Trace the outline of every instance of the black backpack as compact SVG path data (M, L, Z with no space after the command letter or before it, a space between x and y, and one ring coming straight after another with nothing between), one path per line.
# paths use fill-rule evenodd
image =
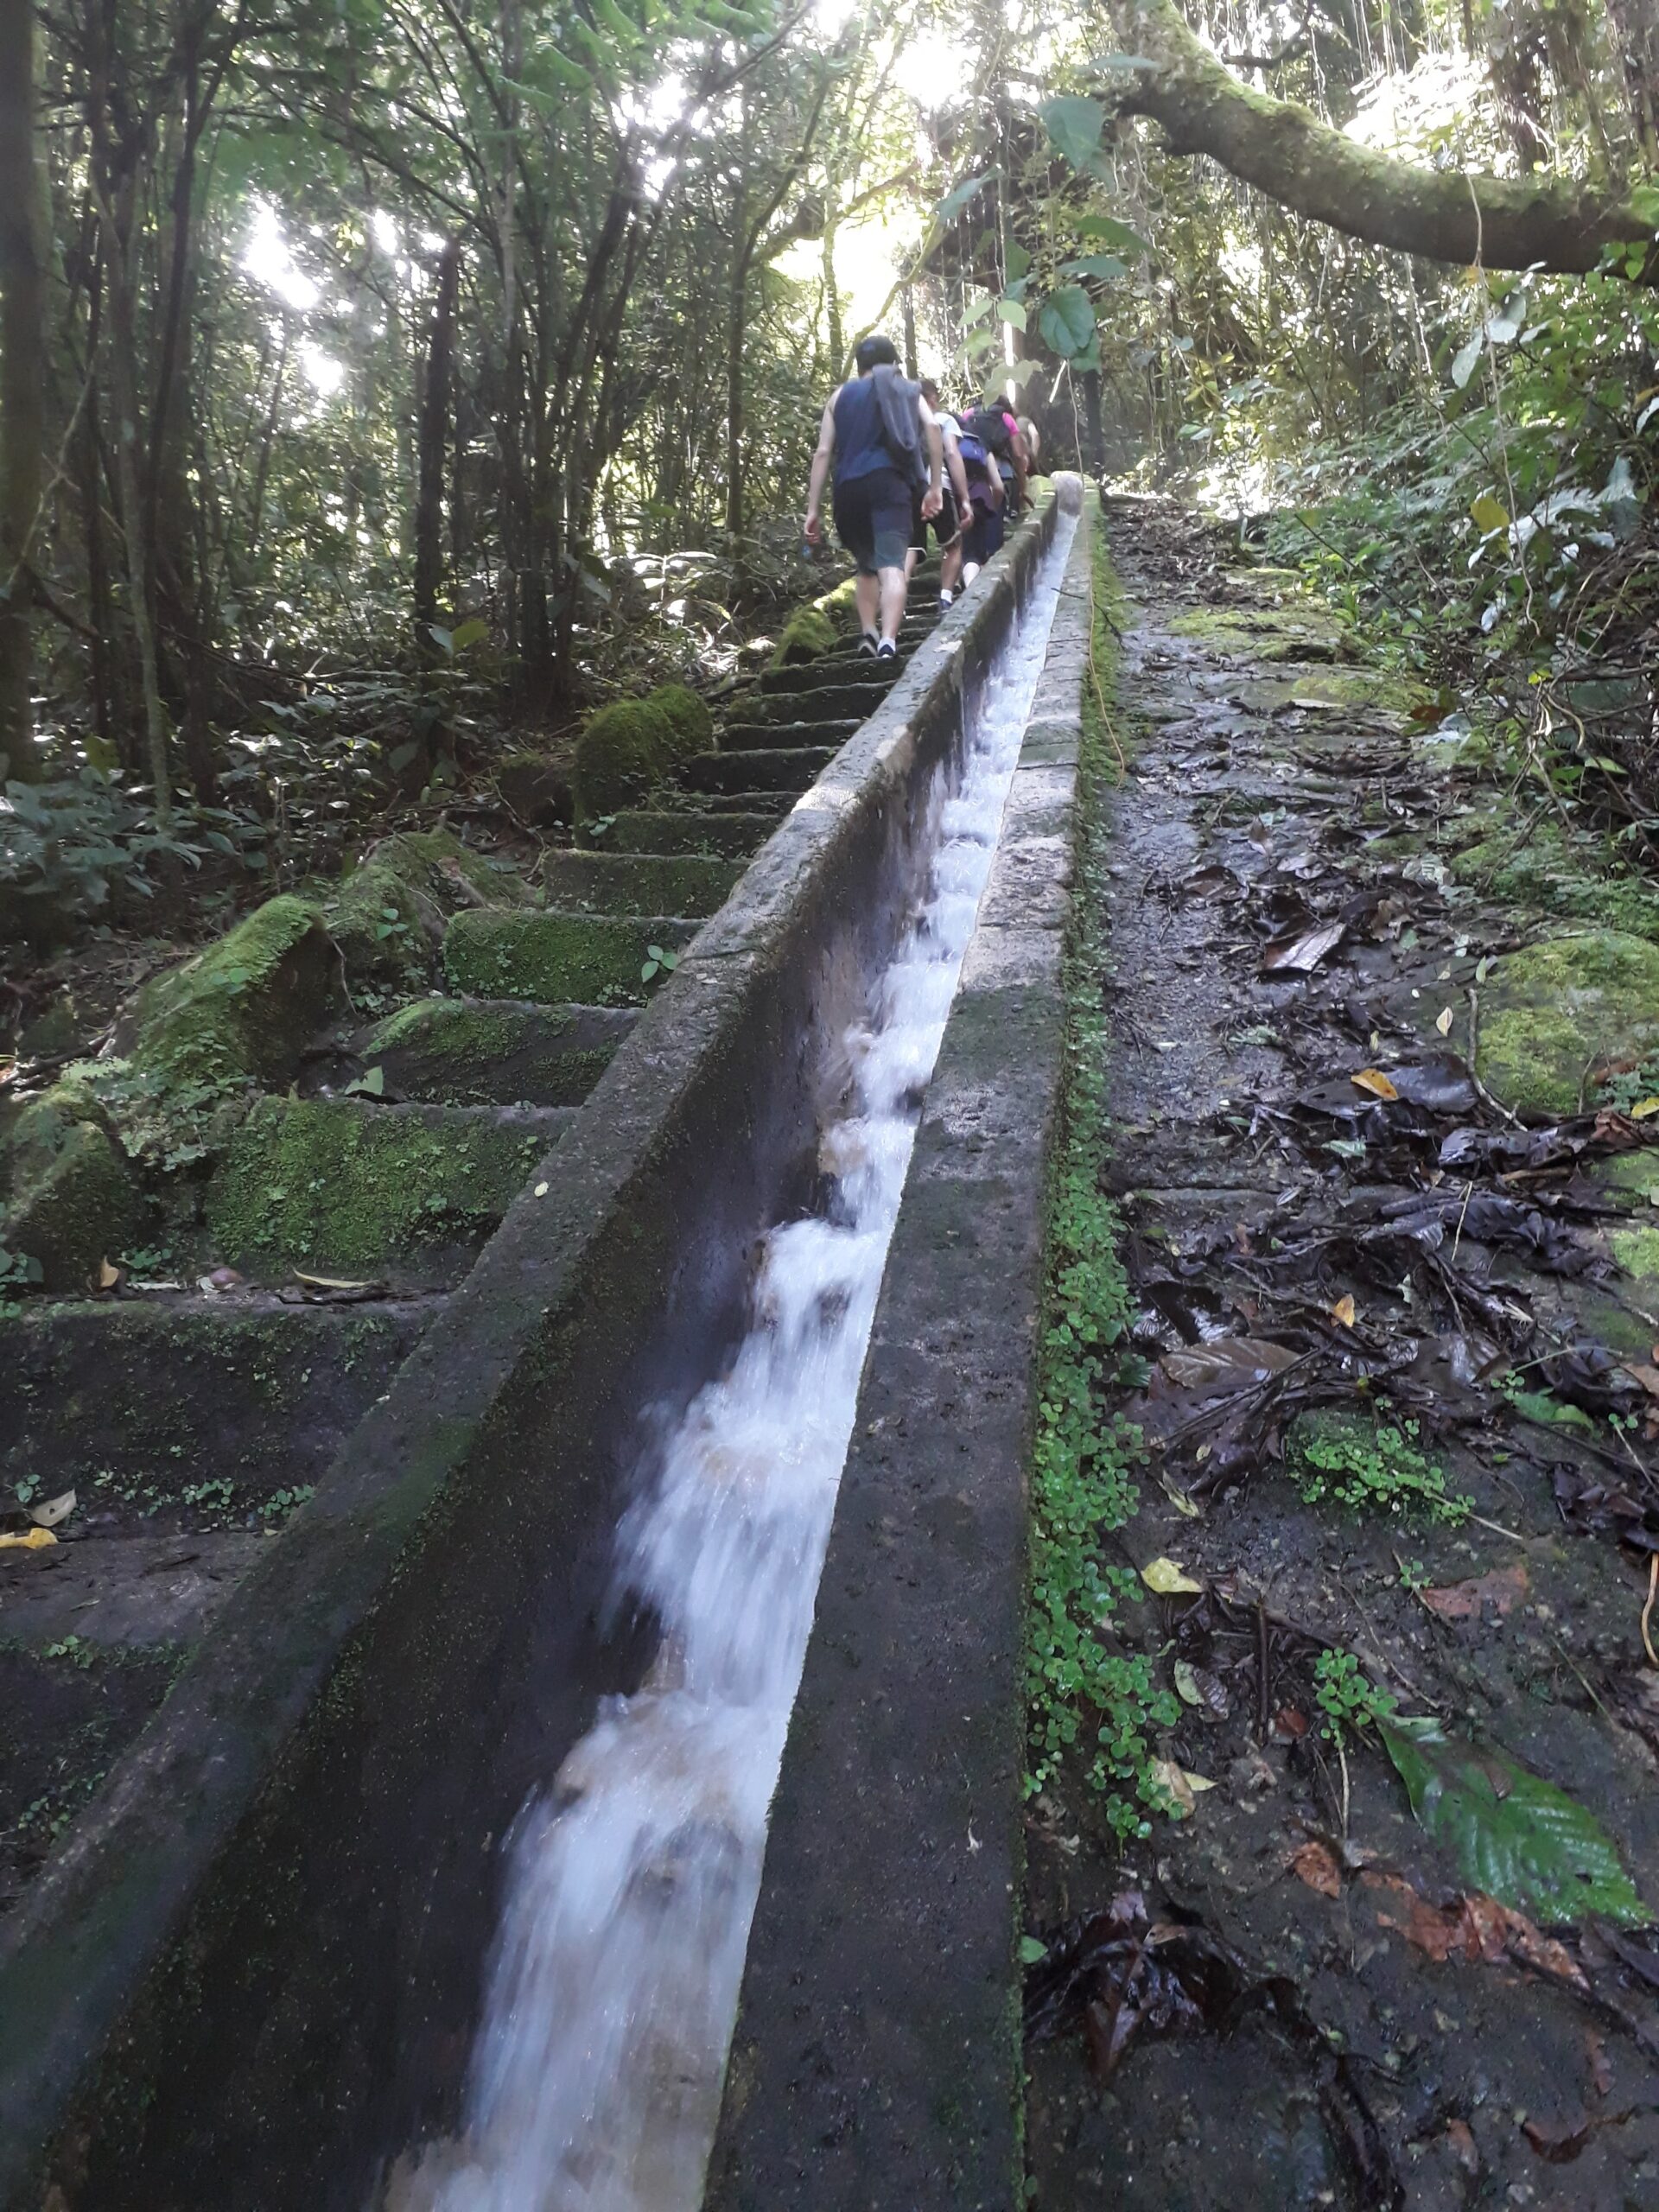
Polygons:
M1012 440L1003 412L996 408L982 406L964 411L959 419L963 434L978 438L989 453L1002 460L1012 460Z

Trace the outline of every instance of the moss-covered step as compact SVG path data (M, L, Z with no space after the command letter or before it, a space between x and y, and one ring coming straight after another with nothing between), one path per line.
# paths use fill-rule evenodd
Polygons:
M286 1080L327 1012L335 988L338 962L317 908L286 894L264 903L212 945L144 985L118 1017L113 1046L141 1073L175 1090L249 1079L274 1084Z
M384 1018L353 1039L349 1061L329 1078L331 1088L379 1068L385 1093L393 1099L432 1103L575 1106L585 1097L638 1019L632 1009L461 998L433 998L415 1002Z
M890 665L879 678L869 681L836 681L807 690L749 694L733 721L787 722L865 719L877 709L897 679L899 670Z
M841 688L880 689L893 683L900 663L858 653L832 661L763 672L756 688L764 697L802 696Z
M550 853L544 864L543 880L550 906L562 910L588 909L613 914L667 914L701 918L712 915L721 906L743 869L728 860L700 856L636 855L609 851Z
M407 987L429 981L449 915L478 904L512 906L528 902L533 895L518 871L473 851L447 830L396 834L371 848L326 907L327 927L352 978Z
M1217 654L1258 661L1331 662L1352 657L1341 620L1327 610L1303 598L1279 606L1238 603L1187 609L1172 616L1166 626L1176 635L1193 639Z
M32 1500L76 1490L77 1509L63 1531L66 1541L129 1524L163 1530L260 1519L272 1496L316 1482L340 1439L383 1389L437 1308L430 1301L307 1307L263 1300L153 1295L23 1309L0 1323L0 1362L8 1380L0 1395L0 1502L27 1488Z
M446 937L444 956L448 981L456 991L484 997L522 999L551 1006L567 1003L634 1005L643 1002L648 986L641 975L652 944L677 951L694 936L698 922L683 917L617 918L543 911L511 915L479 912L457 916Z
M714 794L735 795L762 791L800 792L810 787L840 748L832 745L782 749L753 749L731 754L704 754L687 762L680 772L683 782L692 791Z
M639 802L664 781L681 761L715 743L713 721L706 704L685 685L668 684L642 699L619 700L588 717L577 740L571 768L575 816L579 822L597 819Z
M786 722L747 721L728 725L721 733L721 751L731 753L763 749L788 750L807 745L842 744L861 725L857 718L834 718L818 721L804 720Z
M1621 1065L1635 1066L1659 1053L1659 946L1610 929L1553 938L1497 959L1479 992L1480 1016L1477 1069L1482 1081L1503 1103L1524 1115L1548 1117L1573 1113L1592 1095L1600 1072Z
M689 810L683 811L629 811L615 817L605 842L613 851L640 854L704 854L734 860L749 857L777 828L777 813L716 813Z
M207 1222L213 1255L262 1280L280 1280L296 1269L419 1285L454 1281L575 1116L571 1109L373 1104L365 1100L262 1099L234 1134L207 1190Z

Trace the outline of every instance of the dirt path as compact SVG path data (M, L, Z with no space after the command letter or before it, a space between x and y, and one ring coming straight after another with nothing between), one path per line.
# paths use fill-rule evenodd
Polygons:
M1047 1948L1027 1983L1031 2202L1052 2212L1286 2212L1287 2208L1659 2206L1659 1963L1632 1900L1615 1926L1620 1878L1573 1810L1528 1779L1544 1777L1599 1823L1642 1898L1659 1904L1659 1680L1641 1641L1656 1508L1652 1287L1617 1265L1651 1213L1649 1122L1594 1116L1599 1066L1580 1081L1588 1109L1530 1135L1470 1080L1465 1059L1515 949L1573 926L1461 889L1439 855L1491 800L1456 739L1427 737L1399 686L1349 662L1343 636L1280 575L1249 570L1170 507L1108 506L1111 553L1128 600L1119 692L1131 769L1115 804L1109 868L1111 1187L1122 1207L1135 1353L1114 1402L1146 1431L1139 1514L1114 1541L1123 1567L1173 1560L1191 1587L1121 1611L1126 1650L1147 1653L1164 1702L1150 1748L1188 1775L1189 1815L1120 1848L1076 1767L1030 1810L1027 1926ZM1416 1747L1425 1828L1374 1721L1330 1732L1318 1696L1373 1687L1448 1736Z

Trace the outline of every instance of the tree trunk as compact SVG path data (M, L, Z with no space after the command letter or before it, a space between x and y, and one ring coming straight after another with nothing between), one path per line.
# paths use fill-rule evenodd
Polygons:
M1596 268L1607 243L1648 238L1652 230L1620 197L1570 180L1534 176L1513 180L1456 171L1433 171L1369 151L1300 106L1249 91L1190 30L1172 0L1108 0L1122 48L1154 66L1138 72L1126 93L1116 79L1109 89L1120 112L1145 114L1162 124L1172 154L1206 155L1286 207L1362 239L1428 258L1498 269L1579 273ZM1659 283L1659 251L1649 251L1643 281Z
M740 588L745 567L743 536L746 523L743 477L743 450L745 398L744 347L751 238L747 170L740 168L732 216L733 255L728 299L726 379L727 402L725 531L733 593Z
M0 750L8 775L32 782L41 773L31 709L32 632L28 559L41 495L44 439L44 282L41 181L36 156L34 0L0 0Z
M421 658L429 661L435 652L431 628L438 623L444 570L443 496L448 424L450 386L460 268L460 240L452 238L440 254L421 398L417 454L417 485L414 521L414 616Z
M1104 441L1102 415L1102 379L1100 369L1096 368L1083 372L1081 381L1084 407L1085 431L1084 468L1090 476L1098 477L1103 473L1105 463Z

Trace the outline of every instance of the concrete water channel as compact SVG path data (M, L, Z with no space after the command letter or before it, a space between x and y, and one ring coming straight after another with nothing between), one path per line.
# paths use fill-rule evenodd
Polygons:
M445 2212L692 2212L692 2207L1001 2207L1014 2192L1019 2062L1014 2012L1024 1458L1039 1298L1043 1156L1060 1069L1059 965L1077 713L1090 625L1088 527L1077 481L1065 479L971 595L920 640L874 713L857 664L806 671L694 770L715 811L621 818L619 856L572 855L555 898L616 896L717 824L734 862L765 839L711 918L650 923L683 957L582 1103L543 1132L554 1144L286 1531L226 1597L181 1679L10 1921L0 1979L0 2187L19 2209L442 2207Z

